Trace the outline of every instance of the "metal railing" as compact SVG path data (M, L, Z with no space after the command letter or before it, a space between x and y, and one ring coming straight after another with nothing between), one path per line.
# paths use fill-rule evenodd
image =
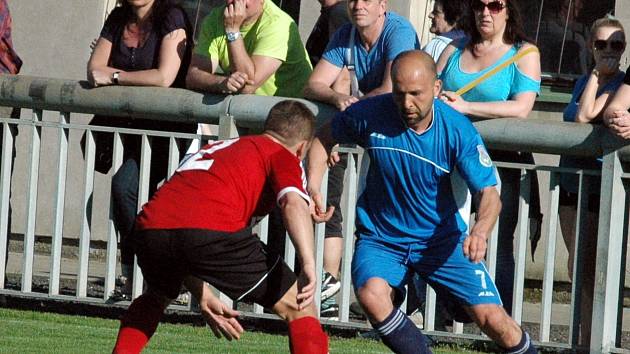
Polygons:
M0 275L6 275L6 248L10 216L9 199L11 188L14 138L8 129L10 125L20 126L20 134L26 134L27 143L16 147L25 157L26 193L11 199L22 201L25 214L19 290L6 288L4 276L0 276L0 294L40 297L66 300L105 303L114 289L117 264L117 233L110 216L104 235L96 235L91 225L94 205L111 208L109 197L99 199L95 193L94 154L95 150L94 131L108 131L114 134L113 171L121 166L123 155L122 136L138 134L141 138L140 186L138 208L148 199L148 180L151 157L151 138L157 136L170 138L168 172L173 173L179 162L178 140L200 137L194 134L172 133L94 126L72 123L70 118L77 113L94 114L219 125L217 137L202 137L222 139L259 131L270 108L282 99L249 95L225 96L204 95L186 90L140 87L105 87L91 90L84 82L23 76L0 76L0 105L33 109L31 120L0 117L3 128L0 164ZM526 248L528 233L527 222L520 222L528 219L529 181L533 170L549 174L549 182L545 187L550 196L542 203L548 203L550 215L558 215L559 177L563 172L581 175L601 175L600 218L598 228L596 283L591 339L591 352L621 352L619 325L621 319L619 313L625 263L626 189L623 182L630 176L621 164L630 159L630 148L599 126L574 124L544 120L522 120L506 118L475 122L488 147L507 150L604 158L602 171L597 171L497 162L499 167L517 169L522 173L515 255L516 262L513 316L518 323L522 322ZM558 348L572 348L578 343L576 329L579 322L579 271L574 273L571 317L566 324L571 332L566 342L558 343L551 340L554 274L555 262L557 217L549 217L542 230L546 233L545 257L538 339L540 345ZM350 318L350 305L353 300L350 278L350 263L353 247L354 216L361 152L353 149L341 149L349 154L343 215L344 252L341 272L340 311L338 320L323 320L327 325L368 329L367 323ZM37 208L43 197L37 193L42 177L54 183L50 248L46 252L47 292L32 288L34 260L43 253L36 250ZM484 336L473 334L461 324L455 323L451 334L435 330L435 293L429 288L425 305L424 330L428 334L484 340ZM81 199L80 230L78 235L64 234L65 201L77 196ZM76 270L63 272L62 246L70 238L75 238L78 250ZM71 131L85 131L85 159L69 159L69 152L79 148L69 137ZM317 272L322 271L324 224L315 227ZM304 101L315 113L320 124L336 111L327 105ZM497 228L489 242L487 263L492 276L496 271ZM68 192L68 168L81 169L83 185ZM105 259L95 263L90 244L100 238L105 245ZM60 292L60 280L69 277L76 284L73 295ZM260 306L249 307L245 304L233 304L247 309L246 315L266 316ZM95 278L102 282L102 294L96 298L88 292ZM136 266L133 295L138 296L142 290L141 273ZM293 267L295 252L287 237L285 259ZM268 221L264 219L257 227L258 235L266 242ZM59 112L56 120L42 120L44 111ZM39 169L43 162L52 162L54 169ZM583 213L585 206L580 194L579 210ZM55 144L41 144L45 138ZM587 188L580 177L582 191ZM575 263L581 261L579 252ZM54 139L43 136L49 133Z

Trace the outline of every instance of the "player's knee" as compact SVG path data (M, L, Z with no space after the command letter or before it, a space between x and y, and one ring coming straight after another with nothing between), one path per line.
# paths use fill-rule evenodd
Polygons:
M374 317L372 314L379 311L385 303L391 302L390 295L391 289L385 280L378 278L370 278L357 292L357 296L359 301L370 317Z
M519 329L516 324L501 306L495 305L488 305L486 306L477 307L475 312L478 324L483 330L490 330L496 333L500 333L506 331L510 331L513 329Z

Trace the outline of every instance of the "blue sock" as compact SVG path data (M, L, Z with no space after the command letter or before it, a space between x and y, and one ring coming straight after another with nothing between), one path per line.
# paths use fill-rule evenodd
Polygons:
M432 353L428 348L426 339L419 329L413 323L400 309L396 308L392 312L385 320L379 323L373 323L373 326L381 337L385 345L390 348L393 352L407 354L416 353L421 354Z
M518 345L514 347L506 349L506 353L511 354L534 354L538 353L537 350L531 341L529 336L527 332L522 331L522 336L521 340Z

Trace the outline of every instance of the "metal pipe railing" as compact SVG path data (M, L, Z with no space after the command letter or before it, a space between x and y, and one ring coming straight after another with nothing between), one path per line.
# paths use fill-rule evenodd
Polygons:
M16 121L27 126L30 140L28 183L26 202L29 210L26 225L21 293L31 293L35 215L37 204L37 181L42 127L52 127L59 131L59 171L57 175L57 192L63 195L56 197L54 237L52 250L49 297L59 296L60 251L62 234L64 181L69 148L67 130L86 127L69 123L70 113L85 113L159 120L219 124L219 138L231 137L238 133L236 128L259 131L270 108L283 98L248 95L230 96L205 95L182 89L114 86L89 89L87 82L22 76L0 75L0 105L34 109L32 119ZM496 149L589 157L604 157L600 202L599 239L597 254L597 286L595 295L591 352L608 352L615 349L615 324L618 320L619 272L622 266L623 230L625 190L621 179L627 177L621 161L630 161L629 142L618 139L601 126L536 119L503 118L474 122L476 127L489 147ZM0 198L0 276L4 275L4 245L7 224L10 160L12 138L8 131L7 119L1 119L4 125ZM552 170L549 184L551 213L558 213L558 176L568 170L551 167L522 166L508 163L502 166L520 169L522 177L519 220L527 220L528 169ZM522 312L522 296L527 228L522 221L518 231L516 292L515 313L518 321ZM551 289L553 282L553 265L545 264L545 271L541 321L541 340L548 344L551 324ZM85 224L80 237L80 265L77 280L77 297L86 300L87 268L89 257L89 220L82 220ZM105 292L114 288L116 236L110 221L107 236L107 271L105 277ZM84 205L92 193L94 143L88 126L87 158ZM301 100L315 113L320 124L334 115L336 110L328 105ZM120 166L122 155L121 134L139 134L128 129L105 128L115 132L114 170ZM342 292L340 324L347 324L350 286L346 275ZM149 136L155 132L142 132L143 153L141 174L148 174L148 163L151 157ZM555 253L556 220L551 220L546 231L553 232L546 248L547 253ZM60 111L59 122L42 122L42 111ZM323 227L317 226L317 255L322 255ZM350 235L345 245L349 251L353 226L347 223L344 228L344 235ZM433 332L434 311L427 311L426 327ZM174 171L178 154L173 150L170 155L169 171ZM351 205L356 197L353 184L347 197ZM575 173L598 175L599 171L569 171ZM136 278L134 294L140 293L140 278ZM490 244L489 260L496 253L496 245ZM347 221L353 220L352 206L346 211ZM141 189L140 203L147 199L144 185ZM347 172L354 182L357 178L355 168ZM182 138L182 134L172 134L171 145L175 146L174 139ZM429 292L428 304L435 303L435 295ZM546 254L546 262L554 262L553 254ZM342 273L350 273L347 263ZM574 331L576 324L574 320L569 326ZM254 312L262 314L262 308L257 307ZM0 278L0 291L5 287ZM286 248L289 256L293 250ZM493 239L496 243L496 228ZM161 131L160 136L169 135ZM343 256L348 258L350 251Z

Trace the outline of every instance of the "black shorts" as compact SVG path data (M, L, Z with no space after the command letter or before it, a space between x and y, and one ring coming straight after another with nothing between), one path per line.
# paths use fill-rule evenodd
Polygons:
M346 154L340 154L340 160L335 166L329 169L328 180L327 201L327 205L336 207L330 220L326 222L325 231L325 237L342 237L342 226L343 218L341 210L341 197L343 192L345 172L347 167L348 155Z
M248 228L234 233L195 229L147 230L137 231L133 241L139 264L147 284L170 298L177 297L185 277L191 275L203 280L236 301L252 301L270 309L285 294L296 281L296 276L279 255L268 252L266 246Z

